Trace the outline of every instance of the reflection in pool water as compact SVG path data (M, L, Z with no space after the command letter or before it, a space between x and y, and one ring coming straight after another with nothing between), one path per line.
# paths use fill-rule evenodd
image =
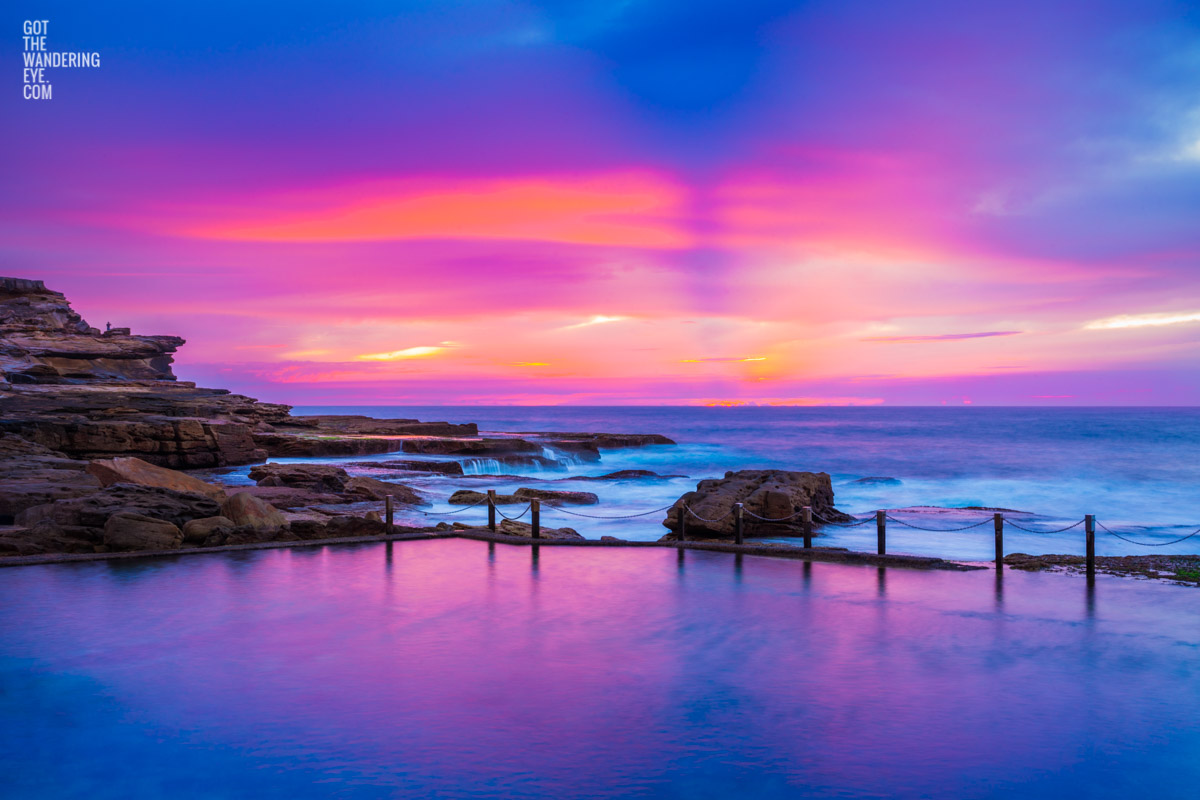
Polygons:
M1055 575L923 572L795 562L703 552L509 547L456 540L267 551L0 570L0 760L6 797L712 797L1191 797L1200 778L1199 606L1193 589L1101 577L1093 596L1080 578Z

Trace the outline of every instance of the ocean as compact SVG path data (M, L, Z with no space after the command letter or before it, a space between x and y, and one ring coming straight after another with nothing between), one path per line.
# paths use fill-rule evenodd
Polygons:
M477 521L485 512L446 505L445 500L456 488L494 488L504 493L524 485L593 491L601 503L569 510L600 516L622 516L667 506L701 479L731 470L772 468L830 473L838 508L852 514L918 506L937 507L900 517L920 527L952 528L991 516L989 512L943 514L935 508L984 507L1010 509L1025 527L1053 531L1095 513L1100 524L1130 538L1156 545L1185 535L1200 526L1200 408L1126 408L872 407L832 408L756 407L609 407L311 406L295 408L295 414L349 414L477 423L482 431L586 431L662 433L679 445L603 451L601 463L572 463L566 456L557 468L538 471L522 468L519 480L424 476L409 482L433 499L433 506L400 515L400 522ZM991 524L959 532L925 531L889 523L889 552L986 561L994 556ZM543 507L543 525L572 527L588 538L611 535L633 540L657 540L665 531L662 513L627 519L598 520ZM1006 552L1083 553L1083 526L1056 535L1006 530ZM1102 555L1200 552L1200 536L1169 546L1139 547L1099 530L1096 551ZM819 544L874 550L876 532L871 524L851 529L827 529ZM665 480L571 481L572 476L597 475L623 469L645 469L678 477ZM492 472L496 469L476 462L469 469ZM343 460L387 460L395 455ZM862 482L865 477L893 480Z

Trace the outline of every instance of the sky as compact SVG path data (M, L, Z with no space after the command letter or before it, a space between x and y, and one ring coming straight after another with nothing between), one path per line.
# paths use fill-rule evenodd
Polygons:
M1200 3L1151 0L802 2L597 2L91 3L15 1L1 12L10 83L0 99L0 274L45 280L93 323L186 337L175 368L180 378L291 404L1200 405ZM47 20L47 50L99 52L101 67L48 69L52 99L24 100L19 76L24 20Z

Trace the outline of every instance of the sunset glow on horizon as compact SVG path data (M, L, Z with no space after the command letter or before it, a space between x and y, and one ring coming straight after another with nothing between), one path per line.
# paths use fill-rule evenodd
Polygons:
M103 69L60 72L51 102L5 98L2 275L39 279L67 296L90 323L186 337L175 368L180 378L290 404L550 404L823 405L934 404L1197 405L1200 391L1200 14L1179 2L948 2L846 3L637 4L553 3L362 4L352 11L301 3L286 20L242 6L169 7L127 16L87 4L65 4L49 15L57 44L102 52Z

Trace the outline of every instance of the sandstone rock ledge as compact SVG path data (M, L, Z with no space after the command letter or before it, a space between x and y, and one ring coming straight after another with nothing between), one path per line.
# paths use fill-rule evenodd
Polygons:
M692 510L687 519L687 538L729 539L735 535L734 504L741 502L744 508L744 535L748 537L785 536L798 536L801 528L798 517L785 522L771 523L755 519L754 515L771 520L783 519L797 513L805 506L811 507L814 514L814 534L819 535L819 517L829 522L845 522L854 519L835 508L832 485L829 474L778 470L746 470L737 472L727 472L722 479L707 479L699 482L696 490L683 494L669 510L662 524L671 531L662 540L671 541L677 539L680 509L686 506Z

